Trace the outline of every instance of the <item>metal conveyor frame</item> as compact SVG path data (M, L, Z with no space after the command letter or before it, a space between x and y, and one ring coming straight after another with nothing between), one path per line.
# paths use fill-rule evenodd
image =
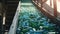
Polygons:
M16 30L17 26L16 28L18 20L18 19L20 8L20 2L21 4L20 0L19 3L15 14L14 18L12 22L12 24L8 33L9 34L16 34Z

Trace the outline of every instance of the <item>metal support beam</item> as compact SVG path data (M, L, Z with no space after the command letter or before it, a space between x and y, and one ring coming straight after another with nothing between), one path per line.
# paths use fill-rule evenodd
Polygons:
M56 0L53 0L54 8L54 16L57 17L57 4Z
M50 6L52 6L52 0L50 0Z

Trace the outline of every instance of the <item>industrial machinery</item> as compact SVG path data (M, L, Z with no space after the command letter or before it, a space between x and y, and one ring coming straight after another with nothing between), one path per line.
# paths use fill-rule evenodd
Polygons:
M49 21L51 20L46 16L45 17L43 13L42 15L42 12L37 9L34 5L34 3L33 5L31 1L30 0L28 4L28 1L26 0L27 2L26 2L22 0L23 1L19 1L19 4L15 15L11 26L10 29L9 33L7 34L59 34L59 30L60 32L59 28L60 27L55 24L51 22L53 21Z

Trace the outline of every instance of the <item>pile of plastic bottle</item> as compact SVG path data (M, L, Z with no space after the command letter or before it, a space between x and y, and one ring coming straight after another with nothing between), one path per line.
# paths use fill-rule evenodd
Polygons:
M18 23L16 31L16 34L50 34L48 33L55 34L56 33L55 29L55 27L56 29L55 24L51 23L50 20L51 19L49 19L45 16L38 10L36 9L34 5L29 3L31 5L28 5L24 3L26 5L21 5L21 11L19 13L18 19Z

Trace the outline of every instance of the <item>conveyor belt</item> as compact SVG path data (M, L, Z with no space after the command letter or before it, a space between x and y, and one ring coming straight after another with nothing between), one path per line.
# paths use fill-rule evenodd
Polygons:
M56 24L54 24L49 20L51 19L49 19L40 12L30 1L29 3L27 2L24 3L23 1L21 4L21 11L19 12L18 23L17 27L16 34L47 34L52 33L56 34L56 30L55 27L56 29ZM49 27L50 27L50 28L49 29Z
M59 34L58 29L60 32L59 27L56 26L56 24L53 24L50 20L50 19L46 17L48 16L45 16L34 6L31 2L27 3L29 2L22 2L19 6L21 5L22 6L17 8L19 9L20 7L20 10L17 10L12 24L10 29L9 34L56 34L58 32ZM19 14L19 15L18 16L18 14Z

